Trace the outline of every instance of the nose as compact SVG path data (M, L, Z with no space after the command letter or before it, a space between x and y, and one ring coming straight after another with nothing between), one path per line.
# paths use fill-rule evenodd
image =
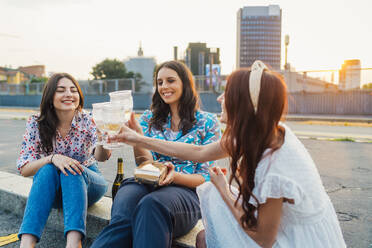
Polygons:
M217 101L220 103L222 103L222 102L224 99L224 93L223 93L217 97Z
M165 80L164 80L161 87L164 88L168 88L168 82Z
M70 89L66 89L65 94L67 96L72 96L72 93Z

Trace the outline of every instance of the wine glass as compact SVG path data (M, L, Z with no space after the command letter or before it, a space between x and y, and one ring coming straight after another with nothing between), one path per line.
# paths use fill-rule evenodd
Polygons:
M109 102L104 102L100 103L93 103L92 106L92 113L93 119L96 125L97 130L103 134L104 133L103 128L104 128L103 115L103 106L111 103ZM102 141L97 141L97 145L102 145Z
M104 144L103 144L105 149L116 149L121 147L122 145L118 143L107 143L107 140L108 136L106 135L112 135L117 134L120 130L120 129L125 122L125 117L124 106L119 104L111 103L103 105L102 112L104 126L103 124L103 130L105 134L104 137Z
M109 93L110 98L110 102L122 105L124 105L125 119L125 121L128 121L130 118L131 113L133 110L133 99L131 95L131 90L125 90L121 91L117 91Z

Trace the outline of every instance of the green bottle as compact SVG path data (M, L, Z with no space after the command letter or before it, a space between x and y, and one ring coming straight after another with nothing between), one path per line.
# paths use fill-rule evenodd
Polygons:
M112 200L114 201L115 196L121 184L121 183L124 179L123 164L123 160L122 158L118 158L117 163L117 174L112 187Z

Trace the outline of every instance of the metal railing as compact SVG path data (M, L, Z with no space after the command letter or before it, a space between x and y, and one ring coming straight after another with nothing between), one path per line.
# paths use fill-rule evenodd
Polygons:
M104 95L109 93L109 92L121 90L131 90L135 92L139 90L139 86L136 86L134 79L112 79L108 80L84 80L78 81L84 95ZM42 95L44 84L42 83L30 83L14 84L10 84L3 82L0 85L0 95Z
M297 71L283 70L278 72L284 77L289 93L304 92L327 92L346 91L359 89L361 85L372 83L372 68L363 68L359 70L355 69L341 75L340 70L327 70ZM111 79L109 80L80 80L79 83L82 89L84 95L103 95L113 91L122 90L131 90L134 92L142 92L141 87L151 91L152 85L143 85L136 83L134 79ZM227 75L221 75L211 77L205 76L194 76L196 88L198 92L208 92L219 93L223 92L226 86ZM38 95L42 94L43 87L42 83L7 84L6 82L0 82L0 94L5 95Z

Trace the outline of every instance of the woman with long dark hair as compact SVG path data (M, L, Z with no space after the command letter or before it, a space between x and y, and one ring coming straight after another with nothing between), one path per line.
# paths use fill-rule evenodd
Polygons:
M56 73L50 78L45 86L40 106L40 113L32 116L27 120L26 131L17 165L19 172L26 177L33 176L33 184L30 192L25 210L22 224L19 231L19 236L21 240L21 247L34 247L40 238L52 207L62 208L64 217L64 234L67 240L66 247L81 247L81 240L85 237L87 207L95 203L103 196L107 189L107 183L99 171L97 165L97 161L104 161L108 159L111 153L100 145L96 146L97 137L96 128L91 115L83 110L84 98L78 82L70 75L66 73Z
M142 147L167 155L200 162L218 159L229 156L231 177L228 182L218 166L210 169L211 183L206 183L196 188L200 199L205 232L206 245L213 248L220 247L346 247L334 208L323 186L317 169L307 150L288 127L280 122L286 108L287 100L285 84L278 75L268 70L262 62L256 60L251 69L239 69L229 76L225 93L218 98L222 105L221 121L226 123L226 129L221 141L204 146L195 146L157 140L142 136L127 127L120 133L109 140L126 142L136 147ZM233 180L238 185L237 189L231 186ZM198 242L201 247L204 242Z
M126 179L121 185L114 199L110 224L102 231L93 244L92 248L103 247L171 247L173 238L184 235L194 227L201 215L199 203L195 188L209 179L208 169L213 166L213 162L199 163L188 160L180 160L171 156L166 156L162 153L151 152L138 147L134 149L135 159L137 164L147 161L155 160L164 163L168 168L167 175L158 188L149 185L137 183L133 178ZM183 63L176 61L167 61L156 68L154 80L155 90L152 101L151 110L144 112L137 124L133 114L129 123L131 127L136 129L139 133L155 139L200 145L204 145L219 140L221 132L219 123L216 116L199 110L199 100L191 72Z

